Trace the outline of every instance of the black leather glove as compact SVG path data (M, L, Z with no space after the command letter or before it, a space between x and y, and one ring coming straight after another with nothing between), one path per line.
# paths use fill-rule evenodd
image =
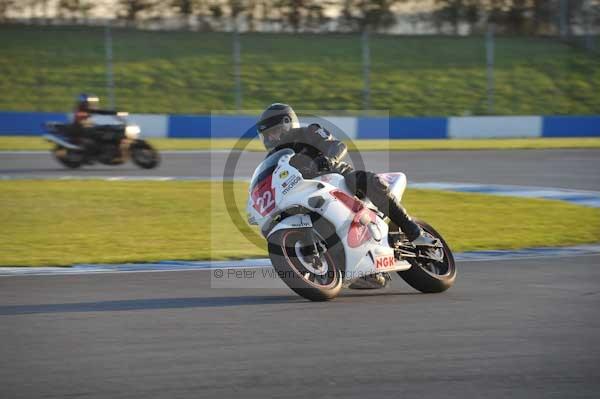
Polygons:
M328 157L324 156L319 156L321 157L317 157L314 161L317 167L318 171L330 171L332 167L333 166L331 161Z
M294 157L292 157L290 161L290 165L299 170L302 175L306 178L311 178L318 173L317 166L314 159L312 159L306 155L301 153L297 153Z

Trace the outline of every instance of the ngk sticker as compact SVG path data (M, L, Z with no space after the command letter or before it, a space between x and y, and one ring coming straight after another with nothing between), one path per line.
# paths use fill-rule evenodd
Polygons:
M389 255L387 256L380 256L375 258L375 263L376 269L382 269L389 268L394 266L396 261L394 256L393 255Z

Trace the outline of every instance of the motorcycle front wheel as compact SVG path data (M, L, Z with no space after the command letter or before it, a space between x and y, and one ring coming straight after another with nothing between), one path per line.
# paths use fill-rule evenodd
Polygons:
M415 220L422 230L441 241L443 248L437 249L443 257L441 261L436 261L425 257L405 258L412 266L409 270L397 272L410 286L423 293L439 293L447 290L454 284L457 272L454 258L451 249L441 235L432 226L421 220Z
M326 241L321 241L321 248L326 250L318 252L318 260L316 265L313 251L315 234L306 228L288 229L275 232L269 239L269 254L272 264L278 275L288 287L301 296L312 301L325 301L335 298L339 293L342 287L342 280L343 256L339 255L340 245L328 247Z
M156 167L160 162L160 155L151 145L146 142L142 140L138 140L131 144L130 150L133 162L140 167L146 169L151 169Z

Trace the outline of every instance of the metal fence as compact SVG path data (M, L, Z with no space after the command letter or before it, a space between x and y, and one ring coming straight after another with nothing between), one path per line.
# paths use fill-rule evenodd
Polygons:
M274 101L285 101L304 109L335 110L389 110L392 115L465 115L600 114L600 56L594 50L595 37L572 37L585 45L578 46L559 37L505 36L495 34L491 24L486 34L467 36L399 36L375 34L292 34L192 32L158 32L116 28L17 26L0 26L0 39L4 43L0 51L0 110L64 111L69 109L75 95L80 92L92 92L101 96L106 104L139 113L208 113L216 109L242 113L244 109L259 109Z

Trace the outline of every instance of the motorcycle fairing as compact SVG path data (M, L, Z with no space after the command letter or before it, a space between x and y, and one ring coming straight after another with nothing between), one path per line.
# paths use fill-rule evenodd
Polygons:
M360 210L350 208L333 194L340 191L350 198L354 198L345 184L343 176L336 174L328 174L315 179L305 180L298 170L289 165L289 161L294 154L292 150L288 153L279 154L276 168L270 168L271 181L267 190L265 180L269 178L265 175L258 179L253 178L251 183L247 209L249 214L249 220L259 225L267 239L276 231L301 227L309 221L305 218L295 215L285 218L264 232L263 227L277 215L288 209L307 209L320 215L332 224L343 245L346 259L344 283L349 284L356 278L384 271L408 270L411 266L407 261L394 259L394 251L387 242L388 226L382 218L368 216L368 223L364 221L358 213L372 212L366 203L354 199L363 205ZM270 210L259 212L261 204L256 204L256 198L263 198L258 202L267 200L268 194L263 197L256 196L252 197L252 192L263 183L265 192L273 191L276 205ZM320 197L325 200L316 207L309 206L309 198ZM357 241L350 238L351 228L361 233L361 239ZM256 172L267 170L260 165ZM401 177L397 177L400 182L399 188L402 184ZM379 237L377 241L373 233Z

